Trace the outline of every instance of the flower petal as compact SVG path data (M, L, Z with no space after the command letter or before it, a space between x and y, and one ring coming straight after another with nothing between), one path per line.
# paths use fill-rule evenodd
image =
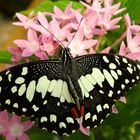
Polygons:
M9 132L6 136L6 140L15 140L17 138L14 136L12 136Z
M90 135L90 129L88 128L83 127L82 123L80 123L80 131L84 134L88 136Z
M24 132L22 135L18 137L18 140L29 140L29 138Z
M27 131L29 129L33 126L33 123L30 121L24 121L26 122L22 122L21 124L23 127L23 131Z

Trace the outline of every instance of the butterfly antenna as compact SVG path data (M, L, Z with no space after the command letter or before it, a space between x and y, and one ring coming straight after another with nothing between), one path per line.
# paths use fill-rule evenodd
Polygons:
M41 25L44 29L54 37L65 49L65 45L52 33L48 30L45 26ZM38 22L41 24L39 21Z
M67 48L75 37L78 31L80 26L83 19L83 17L82 17L79 24L77 28L77 30L74 34L74 35L69 42L67 46Z

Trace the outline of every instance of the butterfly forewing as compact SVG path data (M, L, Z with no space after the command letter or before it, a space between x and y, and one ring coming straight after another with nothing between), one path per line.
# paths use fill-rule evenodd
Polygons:
M121 56L106 54L97 54L93 55L89 55L76 58L76 62L78 69L80 77L78 81L82 90L84 98L85 106L85 115L83 118L83 125L86 127L96 127L102 123L106 117L108 117L111 112L114 101L117 100L122 96L124 96L124 93L133 86L140 81L140 65L129 59Z
M79 127L77 122L71 114L70 109L73 105L73 100L69 92L67 84L65 80L61 61L40 61L34 62L24 64L10 68L0 73L0 107L2 110L6 110L10 112L14 112L18 115L22 115L29 116L32 120L37 118L39 122L39 126L44 129L46 129L50 132L56 133L60 135L69 134L73 133Z

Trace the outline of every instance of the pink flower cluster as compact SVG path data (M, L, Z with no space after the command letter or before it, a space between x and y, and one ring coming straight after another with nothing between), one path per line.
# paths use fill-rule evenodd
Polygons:
M9 118L8 113L5 111L1 111L0 114L0 135L4 136L5 138L6 136L6 140L17 140L15 139L22 140L29 140L28 136L24 133L24 132L31 128L33 124L32 123L31 121L27 121L23 122L20 121L21 119L22 118L16 115L13 115L12 118Z
M83 2L80 3L85 7L85 11L81 15L81 9L76 10L72 8L71 2L66 8L64 12L59 9L58 7L54 6L54 13L50 13L46 12L42 13L40 12L35 16L31 16L27 17L24 15L17 13L16 15L19 20L18 22L14 22L13 24L19 26L23 26L27 31L27 40L20 39L13 41L17 48L9 48L9 51L13 54L12 60L14 63L18 63L22 60L27 61L31 61L31 56L35 56L35 58L41 60L58 55L62 47L69 47L73 56L83 55L90 53L95 53L99 46L100 46L101 40L108 32L108 31L115 30L119 29L120 25L117 25L122 18L116 16L125 10L125 8L119 10L120 3L112 5L112 0L105 0L103 1L97 0L93 2L91 6ZM130 38L130 34L135 34L138 29L134 31L134 28L140 28L138 27L132 27L135 26L131 24L128 14L125 19L126 19L126 24L128 29L127 30L128 37L127 42L131 42L137 49L138 42L135 43L138 37ZM120 53L123 55L127 53L131 53L131 48L128 52L128 49L124 47L124 43L122 43ZM102 51L107 54L110 50L109 47ZM51 18L51 20L47 20L47 17ZM72 39L75 33L77 35ZM139 51L135 48L135 52ZM81 21L82 17L84 19ZM79 23L80 26L78 30Z

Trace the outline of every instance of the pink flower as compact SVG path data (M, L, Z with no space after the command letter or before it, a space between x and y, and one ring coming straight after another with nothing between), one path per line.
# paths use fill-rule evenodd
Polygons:
M130 52L130 51L126 46L124 42L122 42L120 47L119 54L123 56L125 56L131 59L135 60L139 60L140 62L140 52Z
M133 38L131 31L128 29L127 30L127 47L129 48L130 52L133 52L131 53L136 52L140 52L140 35L139 34L134 36Z
M75 14L76 13L72 12L72 3L71 3L66 7L64 12L59 9L58 7L54 6L54 15L53 13L49 13L47 14L58 20L61 20L62 22L66 21L70 21L75 18Z
M29 140L29 137L25 134L25 130L26 131L32 127L33 125L31 121L20 122L20 119L22 119L18 116L16 115L15 114L9 122L7 135L6 133L6 140L17 140L15 139L24 140Z
M127 29L129 29L132 33L136 33L140 31L140 26L138 25L132 24L131 21L129 14L127 14L124 16L126 27L127 25Z
M43 35L42 36L41 40L42 38L42 46L41 44L40 49L43 51L41 52L45 52L50 56L54 55L56 51L59 46L59 43L54 40L52 40L54 39L49 37L49 39L47 36Z
M26 29L30 28L32 25L32 24L36 24L37 22L37 18L36 17L32 18L29 18L22 14L18 13L16 13L16 15L19 20L19 22L14 22L13 24L18 26L22 26Z
M17 63L21 61L23 57L22 54L22 49L18 47L15 48L9 47L8 50L12 55L12 58L11 59L13 63Z
M7 128L8 122L8 113L5 111L1 111L0 114L0 135L1 135L5 136L8 130Z
M32 55L37 53L39 51L40 47L39 38L37 36L36 32L34 30L30 29L28 30L27 39L29 40L15 40L14 42L18 47L22 49L22 56L24 57L28 57Z
M90 129L88 128L83 127L82 123L79 124L80 128L79 128L82 133L88 136L90 135Z
M79 29L74 38L71 42L69 41L71 40L72 36L68 36L68 40L69 42L64 42L65 46L70 48L70 51L71 53L74 57L78 55L80 55L78 56L86 54L89 52L85 51L93 47L98 41L96 40L90 39L88 40L84 39L84 34L82 29ZM70 44L68 43L70 42Z

